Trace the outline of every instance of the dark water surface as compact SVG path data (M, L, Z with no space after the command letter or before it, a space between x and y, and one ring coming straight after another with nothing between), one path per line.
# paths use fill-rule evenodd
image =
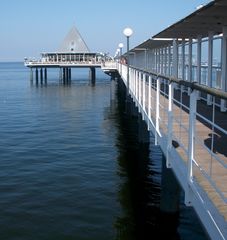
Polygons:
M0 63L0 240L72 240L109 240L113 239L130 240L161 239L161 235L165 232L166 239L195 239L203 240L207 239L194 212L181 203L179 216L161 216L159 209L160 199L161 165L162 155L159 148L154 145L152 137L150 146L142 146L137 143L136 120L129 120L124 113L124 105L120 100L122 96L117 89L117 84L110 81L109 77L98 70L96 85L92 87L88 81L88 71L83 69L72 70L72 83L66 86L58 81L58 70L48 70L48 80L47 85L37 85L29 80L29 71L20 63ZM115 100L111 100L111 96L115 96Z

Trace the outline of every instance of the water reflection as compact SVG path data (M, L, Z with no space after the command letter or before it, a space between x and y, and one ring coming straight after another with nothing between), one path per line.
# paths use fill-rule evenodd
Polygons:
M120 82L118 86L117 97L118 105L117 112L118 130L119 128L117 143L119 153L118 158L118 164L119 166L118 173L122 180L122 183L120 187L118 199L122 207L122 215L117 218L115 226L117 229L117 235L116 239L145 239L146 231L146 223L145 225L147 214L146 203L149 199L147 187L149 172L148 162L149 162L149 144L138 144L138 133L136 129L138 129L136 117L129 117L125 112L125 94L118 88L121 87Z
M160 186L161 182L161 164L163 156L159 148L154 145L154 139L151 138L151 144L140 144L138 141L138 119L135 117L131 117L125 114L125 98L124 91L118 89L122 87L119 81L117 93L117 112L118 130L117 145L119 154L118 157L118 174L122 181L121 185L119 189L118 199L122 207L122 212L115 222L115 226L117 230L117 240L127 240L152 239L156 235L161 237L168 236L168 239L179 239L177 231L178 219L177 215L171 215L161 214L160 209L160 200L161 190Z
M150 144L141 144L138 140L138 119L134 116L130 116L125 113L125 91L121 81L119 81L117 86L116 95L117 106L116 111L116 118L118 131L116 144L118 148L118 174L121 180L121 184L119 187L118 199L122 208L122 213L118 216L114 225L117 231L116 240L135 240L166 239L171 240L188 239L208 239L203 230L193 209L186 207L183 203L183 193L171 170L165 168L165 158L159 146L155 146L154 139L151 135L150 140ZM178 211L170 212L162 211L162 204L170 200L169 207L177 201L179 206ZM166 180L168 185L168 181L175 186L174 190L178 191L179 198L169 195L165 193Z

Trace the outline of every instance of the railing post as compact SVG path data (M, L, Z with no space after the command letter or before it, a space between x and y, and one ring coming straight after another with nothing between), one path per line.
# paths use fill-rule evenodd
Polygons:
M168 48L168 68L167 75L170 76L171 76L171 55L172 57L171 50L171 45L169 45Z
M227 26L224 26L223 29L222 46L222 64L221 83L222 89L225 93L227 90ZM221 99L221 111L224 112L226 111L226 100Z
M203 37L199 36L197 38L197 81L200 85L201 83L201 42L202 38Z
M147 49L144 50L145 60L145 69L147 72L147 67L148 63L147 65L148 60L147 57L148 53L147 55Z
M126 86L127 82L126 84L127 79L126 81L127 77L127 67L124 65L123 73L122 74L124 83L125 83Z
M151 122L151 75L148 75L148 130L151 130L151 126L150 128Z
M142 103L144 112L146 112L145 103L145 96L146 98L145 93L145 89L146 79L146 75L147 74L143 73L143 102Z
M172 147L172 134L173 128L172 130L173 122L173 114L172 110L173 102L173 90L174 83L170 82L169 81L168 88L168 127L167 146L167 154L166 163L166 167L169 168L171 167L170 160L170 154ZM174 39L173 44L173 75L176 79L178 76L178 43L176 39Z
M189 38L189 44L188 42L189 49L189 53L188 66L189 64L188 69L189 67L188 72L188 80L189 82L193 82L192 75L192 38ZM188 95L190 95L190 88L188 88Z
M207 86L211 88L212 88L212 75L213 59L213 37L214 33L213 32L209 32L208 41L208 77L207 81L208 79ZM212 104L212 96L209 94L207 94L207 104L210 105Z
M157 57L157 73L161 74L160 73L160 49L157 49L157 53L156 51Z
M138 85L139 83L138 89L138 94L139 92L138 100L140 106L141 104L141 75L142 75L139 71L138 76Z
M163 49L161 46L160 51L160 73L163 74Z
M132 94L134 95L135 91L134 88L135 90L134 85L135 85L134 82L134 69L132 67Z
M133 97L135 94L135 71L136 70L132 69L132 89Z
M197 81L200 85L201 83L201 58L202 48L201 50L202 44L202 37L199 35L197 39ZM198 101L200 98L200 92L198 95Z
M155 145L158 145L158 141L159 127L160 111L159 112L160 98L160 79L161 78L157 77L157 80L156 85L157 83L156 92L156 114L155 129Z
M148 116L150 120L151 118L151 75L149 75L148 91Z
M135 70L135 94L137 102L138 100L138 76L137 78L138 74L137 70Z
M182 79L185 80L185 39L182 39L182 44L181 42L182 51L181 49L182 53Z
M129 71L128 72L129 76L128 83L128 92L130 95L132 91L131 87L132 89L132 83L131 85L132 81L132 70L129 66Z
M178 76L178 44L177 39L174 39L173 44L173 71L172 75L177 78Z
M187 165L188 169L187 174L187 182L188 188L185 192L185 204L189 206L191 205L191 189L190 185L192 184L193 180L193 162L194 158L195 142L195 134L196 120L197 102L198 92L197 90L193 90L190 94L190 105L189 120L189 124L188 143L188 160Z
M158 55L158 51L156 48L154 51L154 60L155 64L154 68L156 73L158 72L158 58L157 53Z
M129 53L129 36L127 36L127 73L126 77L127 76L126 84L127 98L129 94L129 56L130 58Z
M136 100L136 95L137 91L136 86L137 86L136 79L136 70L134 68L134 90L135 98Z
M165 47L164 50L164 75L167 76L167 47Z
M174 83L170 82L169 81L168 87L169 91L168 100L168 131L167 148L167 154L166 163L166 167L169 168L171 167L170 158L170 154L172 147L172 134L173 128L172 130L173 124L173 113L172 109L173 105L173 95L174 87L173 89Z

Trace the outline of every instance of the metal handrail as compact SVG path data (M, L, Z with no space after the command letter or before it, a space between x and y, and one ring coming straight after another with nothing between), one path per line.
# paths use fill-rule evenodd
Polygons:
M169 83L173 82L191 89L191 94L195 93L197 93L192 90L197 90L198 92L202 91L208 94L227 100L227 93L217 89L207 87L196 82L190 82L177 78L165 76L161 74L158 74L154 72L136 68L130 66L130 68L138 72L149 75L155 82L159 79L166 79ZM214 180L205 170L201 168L202 175L207 179L224 202L227 203L227 198L222 191L216 184ZM196 111L196 107L192 112L196 118L197 115L204 120L213 127L211 129L212 132L214 128L217 129L225 134L227 133L226 130L220 127L216 124L214 120L214 115L212 118L213 120L211 121L200 114ZM130 92L133 96L134 94L133 98L139 107L139 111L142 111L146 114L143 104L140 104L141 101L137 99L136 93L130 88ZM206 149L209 155L214 157L214 159L220 163L226 170L226 164L220 159L215 156L214 153L201 142L201 143ZM186 147L179 137L179 144L186 154L188 156L190 150L187 145ZM123 81L125 81L126 85L126 65L124 65L124 71L121 72ZM172 99L177 103L187 109L189 108L183 104L175 99ZM157 123L153 125L159 136L162 137L158 126L158 129L155 128ZM193 156L191 156L190 159L188 157L188 163L192 160L195 164L197 159L193 159ZM148 122L153 123L151 117L152 116L148 116ZM136 79L137 84L141 84L141 79ZM176 121L185 131L185 126ZM150 109L152 113L156 114L156 109ZM151 85L151 89L152 88L157 91L157 87ZM188 144L191 137L188 132ZM135 76L132 76L132 81L135 81ZM159 108L164 108L159 102ZM194 137L197 138L197 134L195 133ZM194 140L199 142L199 138ZM197 99L195 94L193 98ZM174 131L172 136L178 137L174 135ZM160 110L165 112L165 109ZM159 117L158 121L162 120ZM162 91L164 94L165 96L165 91ZM215 103L213 101L213 106ZM161 94L161 91L158 93ZM214 105L213 110L214 112ZM157 122L157 117L156 120Z
M165 75L143 69L138 68L131 66L129 67L144 73L153 75L157 77L157 78L159 77L171 81L169 82L174 82L180 85L191 88L193 91L194 89L216 96L214 97L218 97L227 100L227 92L217 89L208 87L204 85L200 84L196 82L192 82L186 81L182 79L171 76L165 76Z

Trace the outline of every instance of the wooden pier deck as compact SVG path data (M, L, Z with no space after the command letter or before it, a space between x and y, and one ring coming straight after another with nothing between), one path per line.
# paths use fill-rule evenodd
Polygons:
M194 178L206 193L210 199L227 222L227 205L226 203L217 192L212 185L213 184L222 192L223 196L227 199L227 169L226 169L227 163L227 136L216 129L212 129L212 126L208 124L204 120L197 116L195 126L196 142L194 152L194 158L197 162L193 166L193 174ZM175 141L180 143L176 150L180 155L182 160L187 164L188 158L187 154L182 146L188 146L189 115L188 111L189 105L189 95L185 92L181 93L181 90L175 90L175 100L180 101L180 95L187 109L174 104L173 109L173 115L175 119L180 119L181 125L176 122L173 123L173 137ZM160 103L163 107L160 113L161 120L160 129L161 127L161 132L167 135L167 131L168 115L164 109L168 109L168 99L161 94L160 97ZM197 105L197 113L212 121L213 105L209 106L204 100L198 100ZM227 131L227 112L222 112L215 106L215 123ZM223 163L222 164L213 157L206 148L212 149L213 154L218 156ZM212 183L205 177L206 175L212 178L213 183ZM212 142L212 135L214 134L213 143ZM154 113L151 117L155 119ZM146 85L147 91L148 93L148 85ZM223 166L224 163L226 166Z

